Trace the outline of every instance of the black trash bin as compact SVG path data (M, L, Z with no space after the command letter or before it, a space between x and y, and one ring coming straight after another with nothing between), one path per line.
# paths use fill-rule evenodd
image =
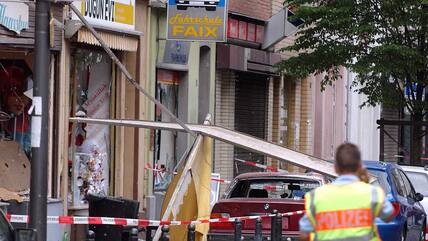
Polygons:
M89 217L108 217L127 218L134 219L138 218L139 203L138 201L121 198L105 196L92 195L88 195L87 198L89 205ZM107 225L89 225L89 229L95 232L95 241L116 241L120 240L127 241L127 235L122 235L127 233L129 232L123 232L133 227L127 227Z

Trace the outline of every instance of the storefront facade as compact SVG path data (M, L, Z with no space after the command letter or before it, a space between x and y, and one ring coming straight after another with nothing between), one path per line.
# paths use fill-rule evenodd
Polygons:
M275 71L274 65L281 60L279 55L271 52L261 50L260 47L264 40L265 21L244 16L239 14L229 13L228 30L228 44L217 44L217 58L215 123L221 126L239 131L265 140L278 142L278 127L280 109L279 102L279 94L281 87L281 79ZM237 174L250 171L250 167L235 162L235 158L258 162L264 164L270 161L263 156L217 141L215 145L215 172L220 173L222 178L232 180Z
M31 151L31 116L27 113L32 104L34 44L35 20L35 3L0 2L0 136L1 174L0 187L13 193L22 192L27 193L15 199L8 200L7 193L2 192L0 199L8 201L8 211L17 214L28 214L28 195L30 179L30 172L32 160ZM59 135L57 129L59 114L58 107L55 103L58 94L59 72L59 67L62 45L62 32L59 26L51 24L50 29L50 62L45 64L50 68L49 91L49 134L48 167L48 212L52 215L63 215L62 203L63 197L60 191L60 163L56 157L60 155L60 151L52 147ZM62 5L51 4L51 17L61 23L63 19ZM58 240L64 231L64 227L50 226L48 240ZM22 204L16 201L23 201Z
M166 40L167 13L165 6L153 5L151 9L150 20L150 62L149 73L150 91L163 104L182 121L186 123L203 123L207 115L214 113L216 43L210 42L199 42ZM154 131L151 150L152 160L151 166L169 171L173 170L188 147L193 143L193 139L187 133L176 133L168 131ZM172 178L172 175L148 171L148 178L152 184L152 194L150 198L152 205L148 205L148 218L158 218L160 205L162 201L162 195ZM168 115L152 105L151 113L156 121L172 122Z
M148 100L132 86L89 31L66 6L65 12L69 14L64 26L63 46L61 50L60 77L58 105L62 107L58 128L65 131L60 134L56 146L62 153L57 157L63 167L61 171L62 180L60 189L63 196L67 197L64 209L68 215L88 215L88 201L85 197L89 194L115 196L139 201L141 216L145 210L145 198L148 188L144 167L149 158L150 132L134 128L117 127L104 125L80 124L73 124L68 121L68 117L82 117L106 119L150 119L147 111ZM82 11L83 15L95 28L109 47L143 88L147 88L147 47L146 43L147 19L147 1L117 1L111 4L115 8L105 12L106 17L90 13L95 10L90 1L73 2ZM79 241L83 232L72 229L72 238ZM107 0L104 4L110 4Z

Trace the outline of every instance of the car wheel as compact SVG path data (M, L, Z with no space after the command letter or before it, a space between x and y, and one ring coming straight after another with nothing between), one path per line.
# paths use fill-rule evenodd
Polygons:
M401 240L400 238L401 241L406 241L407 232L404 226L403 229L401 236Z
M426 231L426 223L422 226L422 230L421 231L419 240L421 241L425 241Z

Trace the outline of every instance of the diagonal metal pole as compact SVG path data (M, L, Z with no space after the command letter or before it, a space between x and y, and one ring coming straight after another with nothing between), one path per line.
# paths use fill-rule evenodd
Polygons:
M78 17L89 31L91 32L101 45L102 47L123 73L131 84L146 96L150 100L153 102L166 113L188 133L192 135L193 137L197 137L196 133L189 129L186 124L175 116L170 110L154 97L149 94L143 87L139 85L126 68L108 46L96 31L75 6L71 3L69 5L72 10Z

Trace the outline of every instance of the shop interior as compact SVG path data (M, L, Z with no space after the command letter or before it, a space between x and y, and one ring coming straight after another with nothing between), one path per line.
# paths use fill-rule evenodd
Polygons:
M21 202L29 197L29 192L31 161L31 116L27 113L32 104L32 93L33 85L30 54L14 54L15 58L7 58L8 54L6 52L0 60L0 156L0 199L4 201L14 200ZM21 55L22 57L17 59Z
M28 158L31 159L31 133L30 129L31 117L28 115L28 111L31 105L33 83L32 76L32 71L24 60L0 60L0 114L1 118L0 127L0 139L18 142L20 147L25 153Z

